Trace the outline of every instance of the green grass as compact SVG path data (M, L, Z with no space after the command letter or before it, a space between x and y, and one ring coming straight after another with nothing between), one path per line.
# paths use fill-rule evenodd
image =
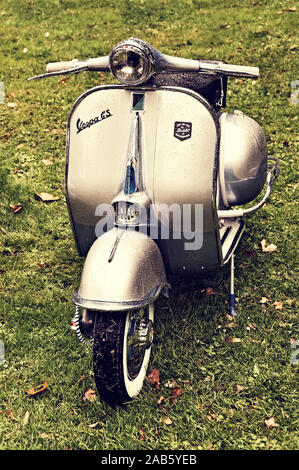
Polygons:
M299 339L296 323L296 190L298 107L291 100L291 83L299 77L295 34L298 29L298 13L290 10L296 3L291 1L216 0L212 1L184 0L119 1L61 0L0 0L0 78L5 84L5 103L0 105L0 189L0 339L5 345L5 363L0 365L0 449L89 449L193 449L294 449L298 447L298 399L295 376L298 366L291 363L291 340ZM65 203L64 180L65 126L69 110L75 98L89 87L112 80L108 75L87 73L61 81L57 78L39 82L27 82L26 78L43 72L46 62L106 55L117 42L132 35L145 39L163 52L190 58L218 58L231 63L260 66L261 78L255 82L229 80L227 112L240 108L262 125L267 137L269 154L281 159L281 174L268 204L257 214L247 220L245 236L241 242L236 263L236 284L239 316L234 327L228 326L228 271L227 267L212 279L171 280L173 287L169 301L159 300L157 306L156 336L150 367L161 370L161 388L155 392L147 382L134 402L122 408L112 409L98 398L95 402L82 401L87 388L95 389L90 352L69 332L69 322L73 314L72 294L79 282L83 261L76 252ZM158 406L157 399L170 396L171 390L164 385L173 378L183 390L182 398L172 405L168 399ZM42 191L60 196L60 201L49 204L36 200L33 193ZM36 398L26 396L25 390L38 387L45 380L49 385L47 391ZM274 253L262 253L260 242L263 238L279 247ZM272 415L279 427L268 429L263 422ZM10 209L10 205L23 204L23 210L15 215ZM200 290L211 286L217 294L208 296ZM228 337L240 337L240 343L226 343ZM42 159L52 159L52 166L45 166ZM283 302L283 309L275 309L274 302ZM166 425L162 419L169 416L172 425ZM22 423L27 411L30 415L27 424ZM148 437L140 440L140 427ZM243 390L236 394L236 385L243 385ZM270 300L264 304L259 303L263 296ZM15 108L7 107L10 102L18 104Z

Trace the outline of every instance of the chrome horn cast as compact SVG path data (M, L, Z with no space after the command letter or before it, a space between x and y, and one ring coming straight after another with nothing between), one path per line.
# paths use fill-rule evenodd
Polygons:
M129 323L127 339L127 370L129 379L134 380L138 375L143 362L145 351L151 347L153 340L153 323L148 316L149 307L147 306L138 310L132 311L129 319Z

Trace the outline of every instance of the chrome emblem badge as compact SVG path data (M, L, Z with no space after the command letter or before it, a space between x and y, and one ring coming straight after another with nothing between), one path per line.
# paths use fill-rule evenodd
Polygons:
M174 124L174 137L175 137L180 140L183 141L188 139L191 138L192 130L192 123L190 122L180 122L176 121Z

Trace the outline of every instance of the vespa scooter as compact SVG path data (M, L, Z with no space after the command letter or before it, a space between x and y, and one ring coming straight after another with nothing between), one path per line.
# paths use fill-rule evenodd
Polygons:
M234 300L234 254L244 230L243 216L258 210L268 199L272 185L278 175L278 161L269 166L264 132L256 122L239 111L229 114L222 111L226 99L227 77L258 78L259 68L227 64L221 61L192 60L164 55L142 40L131 38L116 45L109 56L89 59L47 64L47 73L32 79L90 71L111 72L121 84L102 85L89 89L77 99L70 112L67 129L65 185L68 208L74 236L79 252L85 259L80 286L73 298L76 308L73 326L82 342L92 344L95 382L100 395L110 404L120 404L130 400L141 390L146 375L153 338L154 304L161 293L168 294L168 275L203 274L230 262L231 266L230 313L236 316ZM254 200L261 192L266 182L265 193L259 202L248 208L239 207Z

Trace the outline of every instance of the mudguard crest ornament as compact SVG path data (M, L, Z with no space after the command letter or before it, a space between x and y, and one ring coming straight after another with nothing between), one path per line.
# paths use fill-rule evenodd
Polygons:
M183 141L188 139L191 138L192 130L192 123L190 122L182 122L176 121L174 124L174 137L175 137L180 140Z

